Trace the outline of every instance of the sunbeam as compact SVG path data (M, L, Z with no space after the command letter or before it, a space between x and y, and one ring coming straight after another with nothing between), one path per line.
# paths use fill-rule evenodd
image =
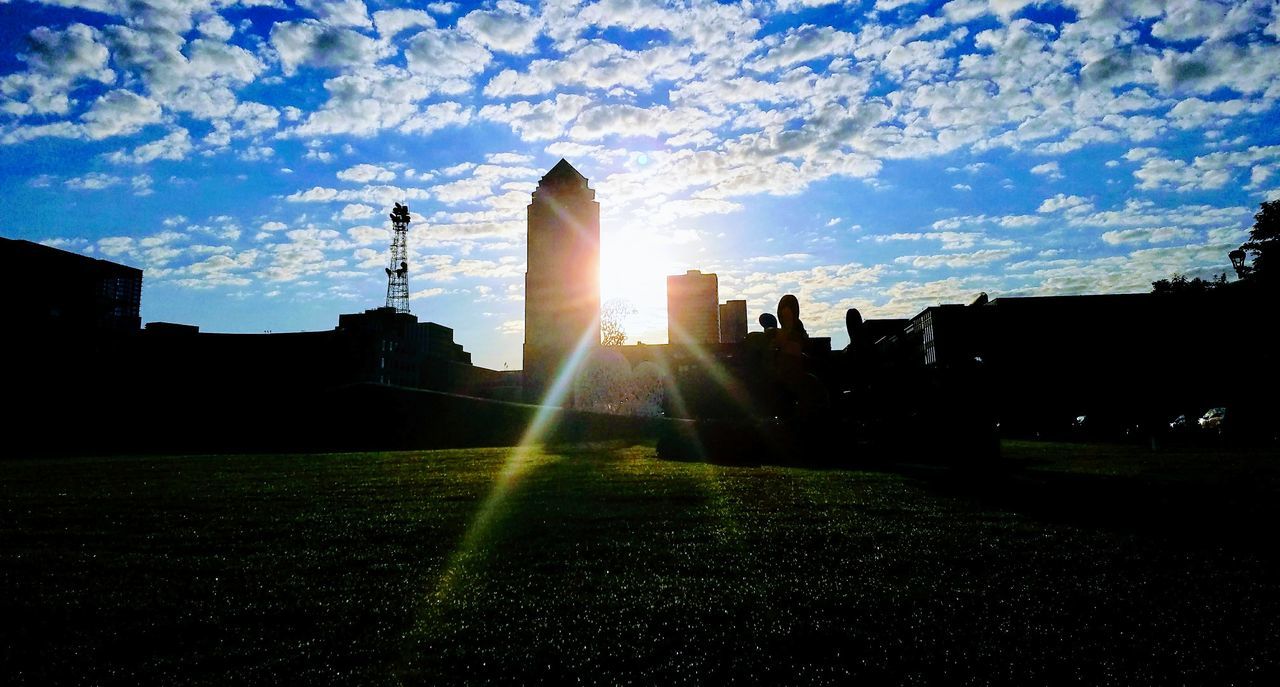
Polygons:
M540 444L549 434L563 409L562 405L572 388L572 382L587 355L598 343L594 330L589 328L579 338L571 354L565 359L518 444L511 452L497 476L492 487L469 524L460 542L449 558L431 596L435 607L449 597L467 564L482 545L506 499L533 467L547 462L551 458L540 451Z

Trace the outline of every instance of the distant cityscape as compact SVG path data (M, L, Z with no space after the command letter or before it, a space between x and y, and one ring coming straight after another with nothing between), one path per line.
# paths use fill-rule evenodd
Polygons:
M408 208L398 204L391 216L395 232L389 254L387 304L357 313L340 314L333 330L295 333L229 334L203 332L191 324L140 321L143 271L21 240L0 239L4 286L13 303L10 365L34 388L52 380L71 389L98 382L125 386L174 384L226 393L302 393L360 383L439 391L488 399L575 406L575 396L547 397L558 373L582 367L582 349L608 349L632 366L654 362L685 403L683 409L665 408L665 414L716 415L715 368L740 372L752 316L744 299L720 300L717 275L693 269L667 278L668 345L600 346L600 206L586 178L564 159L543 176L529 203L523 370L499 371L476 366L448 325L421 321L408 310L407 258ZM1160 293L988 299L984 293L970 304L938 304L910 318L858 320L848 349L833 352L829 337L809 337L804 350L816 370L839 367L841 355L875 356L880 363L939 370L981 363L1003 425L1034 433L1060 426L1066 418L1086 416L1164 415L1239 398L1238 371L1250 368L1261 330L1246 325L1262 305L1256 292L1239 289L1199 294Z

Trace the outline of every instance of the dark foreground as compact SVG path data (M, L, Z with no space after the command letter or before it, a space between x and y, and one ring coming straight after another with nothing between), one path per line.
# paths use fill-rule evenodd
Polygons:
M89 683L452 683L581 681L591 683L847 682L852 676L896 683L1275 684L1280 677L1280 567L1274 531L1280 470L1275 456L1176 451L1154 457L1136 449L1024 444L1005 446L1013 471L968 478L934 470L828 471L776 467L744 468L656 461L649 447L530 451L495 449L345 455L68 459L0 463L0 682L8 684Z

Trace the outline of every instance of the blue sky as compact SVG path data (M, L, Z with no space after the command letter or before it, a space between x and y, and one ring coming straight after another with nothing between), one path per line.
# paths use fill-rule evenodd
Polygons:
M807 327L843 346L843 311L858 306L866 316L908 316L933 303L970 301L981 290L995 296L1147 291L1153 278L1230 271L1226 253L1244 239L1259 202L1279 196L1280 2L1261 1L787 0L748 3L559 0L542 4L249 0L0 0L0 232L144 268L143 320L194 323L209 331L294 331L332 328L338 315L383 304L390 204L406 200L415 215L410 229L412 309L420 318L450 325L479 365L519 368L522 337L525 207L540 175L564 156L590 179L602 207L604 298L627 298L638 310L625 324L632 340L665 341L664 275L695 268L719 273L721 299L746 298L753 318L787 292L799 295Z

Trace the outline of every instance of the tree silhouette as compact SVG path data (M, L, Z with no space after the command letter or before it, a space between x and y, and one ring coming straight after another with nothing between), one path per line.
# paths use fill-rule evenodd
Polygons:
M1240 247L1254 255L1252 266L1248 268L1247 277L1259 280L1270 279L1271 275L1267 271L1267 265L1271 255L1280 254L1280 199L1261 203L1261 210L1254 216L1255 222L1250 232L1249 240Z
M625 299L612 299L602 304L600 320L601 344L607 346L620 346L624 344L626 339L626 333L623 322L624 318L637 312L632 304Z
M1176 273L1171 278L1152 281L1152 293L1172 294L1205 293L1213 289L1223 286L1227 283L1226 273L1220 274L1210 281L1197 277L1189 279L1184 274Z

